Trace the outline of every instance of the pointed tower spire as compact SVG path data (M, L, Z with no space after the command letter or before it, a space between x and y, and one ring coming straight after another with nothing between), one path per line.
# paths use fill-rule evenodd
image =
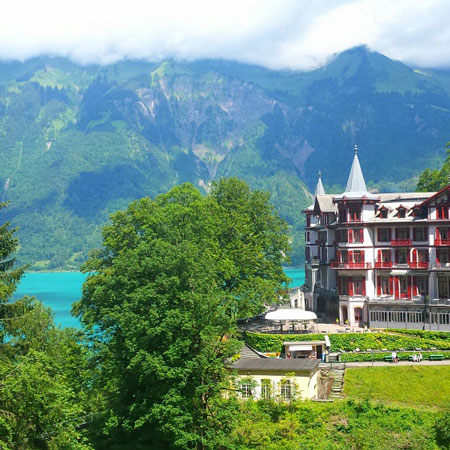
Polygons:
M321 172L319 169L318 176L318 180L317 185L315 191L315 195L325 195L325 191L322 183L321 176Z
M355 153L346 188L344 193L367 193L367 188L359 161L358 156L358 148L355 144L354 149Z

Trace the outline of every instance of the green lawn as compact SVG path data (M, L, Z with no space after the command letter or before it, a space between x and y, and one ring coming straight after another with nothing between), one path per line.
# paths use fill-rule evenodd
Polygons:
M450 366L409 366L405 367L371 367L346 369L345 376L344 394L350 398L363 400L367 399L389 405L398 405L423 408L445 408L450 404Z

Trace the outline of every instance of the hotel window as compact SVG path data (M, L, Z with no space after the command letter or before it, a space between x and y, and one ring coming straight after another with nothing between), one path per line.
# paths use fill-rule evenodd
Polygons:
M397 228L395 232L396 236L396 239L409 239L409 228Z
M383 275L378 277L379 287L379 295L390 295L389 276L386 275L386 276Z
M436 239L442 239L444 240L449 239L449 228L447 227L437 227L436 232Z
M418 276L417 279L417 290L419 295L427 295L428 293L428 285L427 280L428 282L427 276Z
M363 243L364 241L364 230L361 228L355 228L357 229L349 230L349 242Z
M361 210L359 209L353 208L349 208L348 217L348 222L360 222L361 220Z
M401 276L399 277L400 291L400 298L406 298L408 295L408 288L407 277L405 276Z
M339 222L343 223L347 222L347 217L346 210L344 209L340 209L339 212Z
M286 399L290 399L292 394L291 389L291 381L289 380L284 380L281 382L280 395L281 393L281 398Z
M261 382L261 398L266 399L270 399L272 395L272 387L271 380L269 379L262 379Z
M391 229L389 228L382 228L378 229L378 240L381 242L387 242L391 240Z
M381 253L381 257L380 262L390 262L391 260L391 250L387 249L384 249L380 251Z
M448 206L437 206L436 209L436 215L437 219L448 219L449 217L449 213Z
M395 250L396 262L398 264L407 264L408 262L408 254L409 250L407 249L397 249Z
M252 380L248 379L244 379L246 380L242 380L241 385L241 397L245 399L252 397L252 387L253 383Z
M362 308L355 308L354 311L355 322L361 322L363 319L362 312Z
M383 218L384 219L388 217L388 210L384 208L380 210L380 218Z
M357 296L361 296L365 295L365 291L364 286L365 279L362 277L353 277L353 295Z
M428 239L426 229L425 227L416 227L418 228L413 228L413 240L416 241L427 241Z
M398 211L398 218L405 218L406 216L406 209L404 208L399 208Z
M449 253L448 249L439 249L438 248L436 258L437 256L437 260L441 265L444 264L444 265L449 263L450 262L449 257Z
M443 298L445 299L449 298L448 281L448 277L443 276L439 276L441 277L438 277L438 294L439 298Z

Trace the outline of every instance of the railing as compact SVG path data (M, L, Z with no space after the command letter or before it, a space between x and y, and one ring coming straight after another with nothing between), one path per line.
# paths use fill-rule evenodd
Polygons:
M450 246L450 239L435 239L434 243L435 243L436 246Z
M330 265L332 269L371 269L373 265L369 262L347 262L331 261Z
M433 262L432 268L443 268L450 269L450 262L435 262L434 264Z
M385 269L392 268L393 264L391 261L385 262L381 261L377 261L376 263L375 261L375 268L378 269Z
M386 295L388 296L384 296L373 298L369 298L369 303L394 303L398 302L414 304L424 304L425 300L423 296L418 296L410 298L405 297L403 298L396 298L393 296Z
M391 246L412 246L412 240L410 239L393 239L395 240L391 240Z
M429 265L429 263L427 262L409 262L409 267L412 269L428 269Z

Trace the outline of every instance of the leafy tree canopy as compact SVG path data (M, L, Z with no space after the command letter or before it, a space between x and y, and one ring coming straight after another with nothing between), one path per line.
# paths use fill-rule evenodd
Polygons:
M446 152L447 154L446 158L440 170L437 169L431 170L428 168L423 171L419 178L417 186L417 192L434 192L438 191L444 187L449 183L450 169L450 142L447 142L446 146L447 150Z
M120 211L112 216L112 225L104 227L104 249L95 252L83 269L91 273L84 286L82 299L75 309L90 333L101 370L101 382L106 392L108 408L102 425L111 440L99 439L99 448L128 448L131 440L136 448L221 448L228 437L232 402L224 402L222 392L227 386L228 375L223 362L238 350L236 319L260 312L264 303L277 302L287 280L281 268L288 252L287 225L274 211L265 192L251 192L245 183L236 179L222 179L213 185L209 195L205 197L190 184L181 185L152 200L148 198L133 202L126 211Z

